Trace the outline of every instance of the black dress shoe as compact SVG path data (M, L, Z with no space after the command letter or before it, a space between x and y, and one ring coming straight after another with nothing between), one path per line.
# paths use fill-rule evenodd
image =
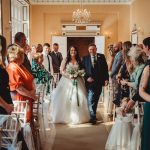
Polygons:
M91 123L92 125L96 125L96 120L93 120Z
M120 105L120 101L116 100L114 100L113 103L117 106L119 107Z
M89 122L93 125L97 124L96 123L96 120L94 119L90 119Z

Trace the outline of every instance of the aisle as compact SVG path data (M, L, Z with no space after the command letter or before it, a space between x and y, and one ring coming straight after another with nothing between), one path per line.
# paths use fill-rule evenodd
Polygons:
M47 113L46 113L48 106L49 105L45 103L44 108L44 117L41 116L40 122L41 126L41 138L42 150L104 150L104 149L108 134L105 126L103 122L102 121L100 114L98 114L98 121L97 125L91 125L90 123L78 125L70 125L56 124L58 125L51 124L48 122Z

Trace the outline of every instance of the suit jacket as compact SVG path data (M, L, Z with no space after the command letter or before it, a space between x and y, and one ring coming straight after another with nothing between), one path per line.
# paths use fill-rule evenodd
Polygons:
M32 75L31 65L29 60L26 54L24 52L24 60L23 65Z
M112 67L112 71L110 76L113 78L115 78L118 73L121 66L123 62L122 53L120 50L115 56L114 61Z
M63 59L62 55L59 51L57 55L59 56L57 57L54 51L52 53L51 51L51 55L50 53L52 60L52 62L54 73L59 73L60 71L60 66Z
M84 68L86 73L85 78L86 87L90 86L88 82L87 83L87 78L90 77L92 77L94 79L94 83L91 83L97 86L102 86L104 85L106 80L109 80L108 70L108 66L104 55L102 54L97 53L97 58L95 67L93 68L91 60L91 56L89 55L84 57L82 62L83 68Z

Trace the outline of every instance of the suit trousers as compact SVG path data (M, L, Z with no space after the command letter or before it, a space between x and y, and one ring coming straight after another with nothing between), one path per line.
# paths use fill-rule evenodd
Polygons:
M91 87L87 88L88 96L88 104L90 115L91 120L96 120L96 112L99 99L102 89L102 86L98 86L100 87L93 87L95 88Z

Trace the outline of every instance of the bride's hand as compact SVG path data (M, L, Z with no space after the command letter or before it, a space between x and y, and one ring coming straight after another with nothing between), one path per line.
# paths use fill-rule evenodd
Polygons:
M88 82L90 83L94 81L94 79L90 77L87 79L87 83Z

